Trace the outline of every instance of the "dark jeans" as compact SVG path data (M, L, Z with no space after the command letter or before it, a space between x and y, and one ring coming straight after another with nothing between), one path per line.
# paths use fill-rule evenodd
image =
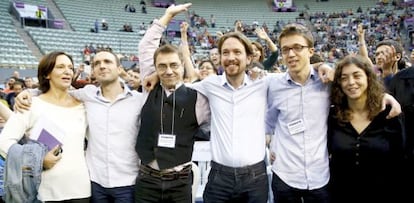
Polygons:
M193 176L191 172L185 176L178 176L175 178L166 180L161 177L156 177L147 173L145 173L140 170L139 174L136 180L135 197L135 203L151 203L155 202L172 203L192 203L192 181Z
M328 185L323 186L322 188L310 190L304 189L299 189L291 187L284 182L274 173L273 174L272 181L272 185L273 195L275 198L274 202L281 203L330 203L330 198L328 189Z
M134 201L134 192L135 186L113 187L115 188L105 188L98 184L94 182L90 182L92 183L92 192L91 203L133 203Z
M258 163L250 166L235 168L222 165L211 160L211 168L206 186L203 195L203 199L205 203L218 203L222 202L231 203L266 203L268 199L268 193L269 189L268 178L266 171L266 166L264 160Z
M89 203L90 201L90 199L88 198L84 198L80 199L72 199L68 200L56 201L47 201L44 203Z

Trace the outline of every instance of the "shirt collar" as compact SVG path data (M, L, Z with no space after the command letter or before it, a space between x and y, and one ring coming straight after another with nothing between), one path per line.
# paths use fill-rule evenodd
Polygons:
M310 79L314 81L318 79L319 76L315 69L314 70L313 66L310 66L310 74L308 80ZM289 83L294 83L295 81L291 78L290 74L286 71L285 78Z
M132 95L132 91L125 82L119 81L123 89L123 91L122 95L124 96L128 95ZM102 90L102 89L100 85L97 89L96 95L99 96L103 97Z
M229 87L233 89L235 88L227 81L226 75L224 72L221 76L220 74L220 83L222 86ZM244 74L244 77L242 85L237 89L239 89L245 86L250 85L253 81L249 78L247 74Z

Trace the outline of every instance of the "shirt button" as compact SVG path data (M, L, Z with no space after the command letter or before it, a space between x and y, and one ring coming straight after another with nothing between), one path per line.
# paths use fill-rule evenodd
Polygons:
M359 148L360 146L359 142L357 145L356 143L356 147Z
M359 165L359 161L357 161L356 160L355 165Z
M355 153L355 157L356 155L358 158L359 154L360 153Z

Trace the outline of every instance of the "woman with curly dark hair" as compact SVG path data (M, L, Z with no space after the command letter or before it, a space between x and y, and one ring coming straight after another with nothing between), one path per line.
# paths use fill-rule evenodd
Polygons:
M403 158L405 146L404 142L405 138L401 116L386 120L389 108L381 112L382 99L384 94L384 87L376 75L369 62L360 56L347 56L337 64L334 81L331 88L331 102L332 106L328 126L328 147L330 155L330 168L331 172L330 183L332 195L332 202L395 202L399 196L399 172Z

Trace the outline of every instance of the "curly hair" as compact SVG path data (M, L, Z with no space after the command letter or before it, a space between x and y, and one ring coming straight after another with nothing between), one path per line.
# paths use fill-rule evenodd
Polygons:
M376 75L372 67L368 61L364 58L358 55L349 55L339 61L336 67L334 81L332 84L330 97L331 103L334 108L334 117L343 123L352 121L352 113L349 107L347 97L344 93L341 87L341 77L343 68L352 64L358 67L363 70L367 77L367 86L366 95L367 93L366 107L369 111L368 115L368 119L372 120L381 110L382 99L384 94L384 86L380 80Z

